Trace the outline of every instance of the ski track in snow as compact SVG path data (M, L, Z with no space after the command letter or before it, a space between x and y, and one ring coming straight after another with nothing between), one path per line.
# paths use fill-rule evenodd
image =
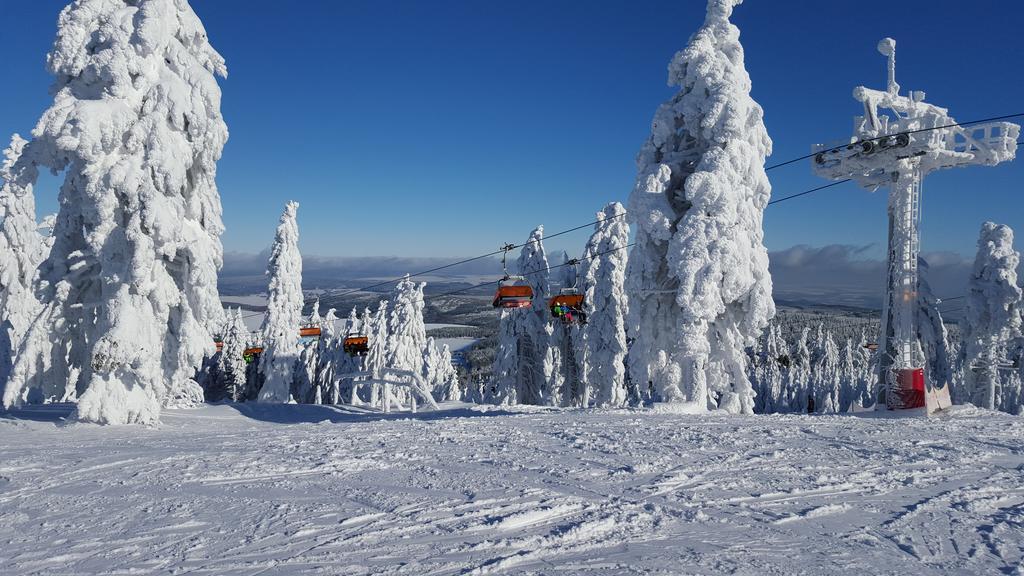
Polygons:
M450 403L440 413L378 415L353 409L309 406L210 406L191 411L166 411L161 428L101 427L59 421L60 407L35 408L0 416L0 574L192 574L252 576L278 574L831 574L912 574L1024 573L1024 419L969 409L931 420L854 416L701 416L630 411L477 410Z

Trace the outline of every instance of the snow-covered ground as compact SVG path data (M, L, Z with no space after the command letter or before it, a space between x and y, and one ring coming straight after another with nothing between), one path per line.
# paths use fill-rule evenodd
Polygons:
M695 416L646 412L484 408L452 405L437 413L379 415L354 409L304 405L248 405L165 411L160 429L58 423L54 408L0 415L0 569L5 574L350 574L575 573L598 574L971 574L1024 573L1024 419L970 409L935 419L890 419L873 416Z

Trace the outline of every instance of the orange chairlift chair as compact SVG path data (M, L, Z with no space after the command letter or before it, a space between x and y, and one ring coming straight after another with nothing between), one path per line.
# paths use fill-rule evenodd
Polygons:
M559 294L551 298L548 303L553 318L559 320L566 325L575 325L586 324L586 316L584 312L584 306L585 302L583 293L577 287L578 269L572 287L562 288ZM574 258L566 262L566 265L572 265L578 267L579 260Z
M520 308L532 306L533 293L532 289L523 276L509 276L507 269L506 260L508 252L515 248L515 244L507 244L502 247L503 253L502 263L505 276L499 282L499 286L492 303L494 308Z

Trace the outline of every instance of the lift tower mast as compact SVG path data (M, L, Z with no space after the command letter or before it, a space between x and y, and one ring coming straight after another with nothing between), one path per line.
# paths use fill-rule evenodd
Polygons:
M928 413L949 406L949 390L946 382L925 382L924 357L918 336L918 270L921 187L924 176L939 169L977 165L991 166L1015 158L1020 126L1009 122L993 122L959 127L947 110L924 102L925 94L917 90L903 97L895 78L895 41L887 37L878 44L879 53L888 57L888 87L884 92L860 86L854 89L853 97L864 105L864 115L854 118L854 133L850 140L834 146L818 145L814 147L813 170L820 176L834 180L853 179L861 186L872 191L882 187L889 187L888 222L887 285L879 347L880 359L878 406L892 409L927 408Z

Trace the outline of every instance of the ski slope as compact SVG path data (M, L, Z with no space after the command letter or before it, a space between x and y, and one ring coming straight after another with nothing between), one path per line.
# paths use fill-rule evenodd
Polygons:
M59 407L0 414L0 567L2 574L475 574L498 573L577 574L1021 574L1024 549L1024 419L967 408L942 418L901 420L874 416L702 416L630 411L569 411L448 405L438 413L380 415L354 409L307 405L248 405L165 411L159 429L65 424Z

